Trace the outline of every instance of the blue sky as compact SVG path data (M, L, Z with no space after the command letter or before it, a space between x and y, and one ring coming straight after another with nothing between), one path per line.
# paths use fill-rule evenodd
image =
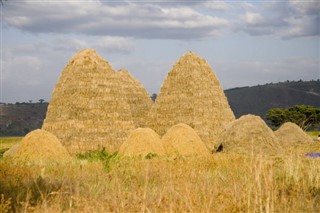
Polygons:
M93 48L117 70L123 68L129 70L138 80L142 82L150 94L159 92L162 83L169 71L182 54L188 51L194 51L207 60L217 75L224 89L289 80L311 80L320 78L320 31L320 3L316 1L171 1L167 0L149 1L105 1L93 0L89 1L73 0L28 1L8 0L1 7L1 87L0 102L11 102L32 100L35 102L42 98L49 101L54 87L65 65L74 54L83 48Z

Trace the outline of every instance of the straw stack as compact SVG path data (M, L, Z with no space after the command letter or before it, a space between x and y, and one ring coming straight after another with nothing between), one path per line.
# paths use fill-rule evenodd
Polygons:
M130 107L123 95L122 81L109 64L92 49L86 49L79 52L72 58L64 69L58 82L54 90L48 109L45 121L42 128L56 135L67 148L70 153L82 152L82 151L98 149L104 147L113 151L117 150L123 142L127 139L127 135L130 130L134 129L134 125L131 116Z
M140 156L144 157L149 154L164 155L164 149L159 136L155 131L149 128L139 128L131 132L127 140L121 145L119 150L119 154L123 156Z
M251 115L244 115L238 119L228 125L226 129L222 132L219 138L218 138L216 147L222 145L225 152L237 153L239 154L254 155L258 154L267 155L274 155L281 151L279 144L273 132L259 116Z
M122 81L123 89L123 96L126 98L131 110L132 118L136 128L141 127L146 127L146 121L147 115L153 103L148 93L142 84L131 75L127 70L122 69L117 72L118 76L119 75L123 82Z
M14 161L26 163L37 164L43 164L60 163L67 162L71 160L70 156L66 149L62 145L56 136L44 130L37 129L31 132L24 137L18 146L13 147L7 151L5 157L11 157Z
M291 122L285 122L276 132L275 130L275 134L281 144L285 144L304 143L309 143L313 142L313 139L303 131L300 127L295 124Z
M189 126L183 123L182 123L175 125L169 129L167 133L163 136L161 140L168 156L210 156L209 150L207 148L195 131L194 129L193 129Z
M228 123L234 120L234 115L229 105L226 97L215 74L206 61L196 54L192 52L188 52L179 59L168 74L162 86L159 94L149 113L148 126L153 129L161 135L164 135L167 130L172 126L179 123L185 123L192 127L210 149L216 140L218 135Z

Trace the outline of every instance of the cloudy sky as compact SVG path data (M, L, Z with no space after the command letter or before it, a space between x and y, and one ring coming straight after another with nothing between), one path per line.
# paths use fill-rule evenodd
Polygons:
M315 0L291 1L190 1L148 0L87 0L9 0L4 2L1 8L1 85L0 102L32 101L36 102L41 98L49 101L54 87L65 65L74 54L83 48L93 48L117 70L121 68L128 69L136 78L142 82L150 94L159 92L162 83L169 71L182 54L188 51L194 51L206 59L216 73L224 89L290 80L308 80L320 78L320 35L319 31L320 21L320 2Z

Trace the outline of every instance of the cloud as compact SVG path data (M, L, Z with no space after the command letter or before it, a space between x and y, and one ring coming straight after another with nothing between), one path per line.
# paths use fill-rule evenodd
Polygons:
M184 39L201 38L214 35L220 29L228 26L229 22L227 19L219 17L209 14L205 15L189 7L183 5L171 6L172 7L148 3L144 3L122 2L113 4L113 2L108 3L93 0L88 2L76 1L51 1L47 2L30 1L8 2L3 10L4 24L25 31L35 33L78 33L87 35L131 37L140 38L151 38ZM219 7L224 7L222 2Z

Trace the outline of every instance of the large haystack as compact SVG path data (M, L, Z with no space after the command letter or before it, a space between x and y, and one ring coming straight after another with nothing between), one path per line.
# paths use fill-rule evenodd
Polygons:
M275 130L275 135L280 143L288 145L288 144L301 143L312 143L313 141L313 139L303 131L300 127L295 124L291 122L285 122L276 132Z
M147 115L153 103L148 93L142 84L131 75L127 70L122 69L118 71L118 74L122 80L124 96L129 104L131 111L133 122L134 120L135 127L146 127L146 121Z
M187 125L182 123L175 125L169 129L165 135L163 136L161 140L166 151L167 155L172 156L172 155L191 156L209 156L210 154L209 150L207 148L198 135L195 131L194 129Z
M261 154L277 154L280 148L277 140L273 132L259 116L251 115L244 115L238 119L228 125L226 129L222 132L217 141L216 148L222 144L224 151L228 152L232 152L240 154L246 154L250 155Z
M234 116L229 105L226 97L215 74L207 62L195 53L189 52L182 56L169 73L164 82L155 103L150 110L148 123L149 127L155 129L160 135L164 135L167 130L172 126L179 123L185 123L189 125L194 129L209 148L211 148L218 135L228 123L234 120Z
M42 128L56 135L71 153L101 148L102 147L112 150L117 150L127 137L128 131L135 128L131 116L130 107L123 96L122 87L122 81L109 64L92 49L86 49L79 52L72 58L64 69L58 82L54 90L48 109L45 121Z
M119 154L125 156L141 156L143 157L149 154L153 154L162 155L164 154L164 149L159 136L155 131L149 128L139 128L131 132L127 140L121 145L119 150Z
M51 163L55 163L68 162L71 158L65 147L63 147L58 138L54 135L44 130L37 129L31 132L24 137L18 146L12 147L13 151L8 149L9 154L5 155L8 157L12 157L14 161L29 163L44 164Z

